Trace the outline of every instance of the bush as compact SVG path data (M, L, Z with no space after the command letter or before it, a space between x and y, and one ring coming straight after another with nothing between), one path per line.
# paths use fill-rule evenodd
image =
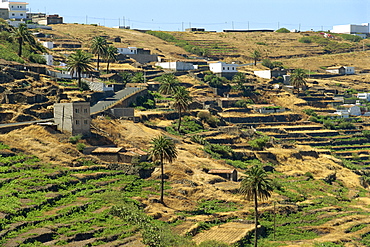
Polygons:
M312 41L310 37L301 37L303 38L299 39L299 42L304 43L312 43Z
M82 135L78 134L80 135L73 136L69 138L69 142L73 144L76 144L82 137Z
M78 151L83 152L83 151L86 146L84 143L77 143L76 147Z
M217 144L209 144L205 146L204 151L212 155L213 158L220 159L220 158L227 159L232 159L234 155L234 153L231 147L223 145Z
M208 112L206 112L202 111L197 114L197 117L201 119L199 120L206 122L210 127L215 128L219 125L218 124L220 121L217 117L213 116Z
M266 147L267 143L268 142L270 138L267 136L261 136L263 137L253 139L253 140L248 141L248 143L253 149L258 150L263 150L264 147Z
M286 28L283 27L279 29L274 32L281 33L291 33L289 32L291 31Z
M362 132L363 136L369 139L370 139L370 130L363 130Z

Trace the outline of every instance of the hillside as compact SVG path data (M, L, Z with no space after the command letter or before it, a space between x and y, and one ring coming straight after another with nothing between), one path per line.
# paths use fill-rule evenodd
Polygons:
M261 166L273 181L274 190L270 199L259 202L261 234L259 246L310 246L339 247L370 246L370 202L369 198L370 172L370 118L365 116L352 117L345 119L332 117L336 106L345 102L356 103L355 93L368 91L369 62L368 39L357 43L336 38L337 46L328 54L326 45L298 42L303 37L317 37L318 33L203 33L167 32L180 40L185 41L194 46L205 47L211 58L240 64L251 62L250 53L258 48L265 58L281 61L288 69L303 68L311 75L307 80L307 88L299 92L287 87L275 78L270 80L256 77L252 71L266 68L260 64L244 66L240 70L246 74L246 86L238 90L236 81L224 80L221 89L227 90L217 95L206 79L207 72L194 71L174 77L189 91L196 106L183 114L181 134L174 130L179 116L173 108L173 97L154 91L134 102L136 121L117 119L108 113L92 118L91 137L74 136L54 130L51 126L35 124L0 134L0 246L127 246L165 246L232 247L253 246L253 202L248 201L239 194L240 182L249 168L254 165ZM73 80L59 80L32 70L47 67L38 65L12 63L1 60L1 123L19 122L53 117L53 103L93 99L94 92L78 90ZM90 25L64 24L54 25L52 31L43 31L55 41L81 43L83 49L88 49L92 36L103 35L117 47L133 46L147 48L169 60L195 56L174 44L145 33L133 30L122 30ZM152 139L160 135L165 135L175 142L178 156L173 163L165 163L165 206L159 202L161 172L158 164L133 159L126 163L104 161L104 157L90 153L97 146L131 148L149 151ZM357 75L328 75L323 68L338 64L356 67ZM236 170L238 174L236 181L230 181L222 176L209 174L211 169ZM144 68L134 68L132 61L111 64L118 71L142 71ZM68 48L51 51L62 61L64 54L76 50ZM162 70L147 81L155 83ZM370 108L370 103L363 101L363 110ZM259 107L266 107L267 113L261 112ZM112 42L118 36L122 42ZM344 98L341 103L335 96Z

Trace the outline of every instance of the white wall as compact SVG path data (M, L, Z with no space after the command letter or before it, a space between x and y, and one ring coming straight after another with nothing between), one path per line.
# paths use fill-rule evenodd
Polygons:
M49 65L53 65L53 56L48 54L44 54L46 55L42 55L45 59L46 60L46 64Z
M193 70L195 68L193 64L189 63L181 62L177 61L179 62L168 62L156 63L156 65L162 67L164 69L168 69L176 71L180 71Z
M366 23L359 25L349 24L345 25L341 25L333 26L333 30L330 31L333 33L343 33L348 34L365 33L365 34L369 33L369 24L367 23Z
M348 67L344 66L345 70L345 74L355 74L355 68L353 67Z
M271 79L271 71L269 70L266 70L262 71L254 71L254 74L262 78L269 79Z
M214 73L234 73L238 72L237 69L238 65L234 64L227 64L223 62L220 62L216 63L209 63L210 72L211 70Z
M52 42L42 42L42 45L47 48L49 49L53 49L54 47L54 43Z
M130 47L126 48L117 48L118 53L125 55L128 55L137 54L137 48L135 47Z

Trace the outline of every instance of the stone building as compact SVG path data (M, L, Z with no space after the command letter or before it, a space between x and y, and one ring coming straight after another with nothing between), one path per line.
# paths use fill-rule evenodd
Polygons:
M90 110L90 106L89 102L73 102L71 103L59 103L54 105L54 120L57 125L59 130L69 132L73 135L78 135L80 134L84 136L91 136L90 125L91 121Z

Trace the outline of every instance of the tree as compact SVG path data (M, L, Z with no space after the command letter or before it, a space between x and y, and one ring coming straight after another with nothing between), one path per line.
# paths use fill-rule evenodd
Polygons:
M299 69L295 69L293 73L291 74L290 79L290 83L296 90L297 88L298 93L300 92L300 88L302 87L306 87L307 85L306 86L307 81L306 80L307 76L306 72L302 69L298 68Z
M160 93L163 94L169 95L170 94L174 94L176 90L179 85L179 81L177 80L175 75L171 73L167 73L169 74L165 74L157 78L157 79L161 84L159 90Z
M107 70L106 68L107 73L109 72L109 68L110 62L115 62L117 59L118 52L116 47L112 45L108 45L110 46L107 46L106 52L104 58L106 59L107 63Z
M93 38L91 42L91 52L96 55L97 55L97 69L99 72L100 57L104 57L106 53L107 49L107 42L105 38L100 36L97 36Z
M71 54L68 58L67 65L67 69L73 74L77 74L78 78L78 87L82 88L81 78L81 74L86 72L88 73L94 70L93 67L91 58L91 54L85 52L81 50L77 50L76 52Z
M138 72L134 74L135 75L131 77L131 82L134 83L143 83L145 82L145 78L143 72Z
M262 200L267 199L271 197L271 192L273 191L272 182L270 178L268 178L267 173L259 166L256 165L252 167L244 174L248 175L242 180L240 188L240 193L244 195L247 200L254 200L255 216L255 239L254 246L257 247L258 231L257 229L258 225L258 199Z
M16 40L17 40L19 47L18 52L18 56L21 57L22 55L22 49L25 42L27 42L33 45L36 43L31 33L28 29L25 23L20 23L18 27L14 29L13 28L12 37Z
M262 56L260 52L261 51L255 50L250 54L251 57L254 61L254 65L256 66L258 60L260 60Z
M163 205L164 203L163 197L164 191L164 160L170 163L174 162L172 161L177 158L177 150L173 141L164 135L153 138L151 142L151 146L149 152L149 156L155 163L155 161L159 161L160 162L161 170L161 194L160 201Z
M189 91L184 87L182 86L178 86L174 94L174 103L173 105L175 109L177 109L179 116L178 128L177 129L179 133L180 131L182 115L181 117L182 113L188 109L188 107L192 100L191 96L189 95Z

